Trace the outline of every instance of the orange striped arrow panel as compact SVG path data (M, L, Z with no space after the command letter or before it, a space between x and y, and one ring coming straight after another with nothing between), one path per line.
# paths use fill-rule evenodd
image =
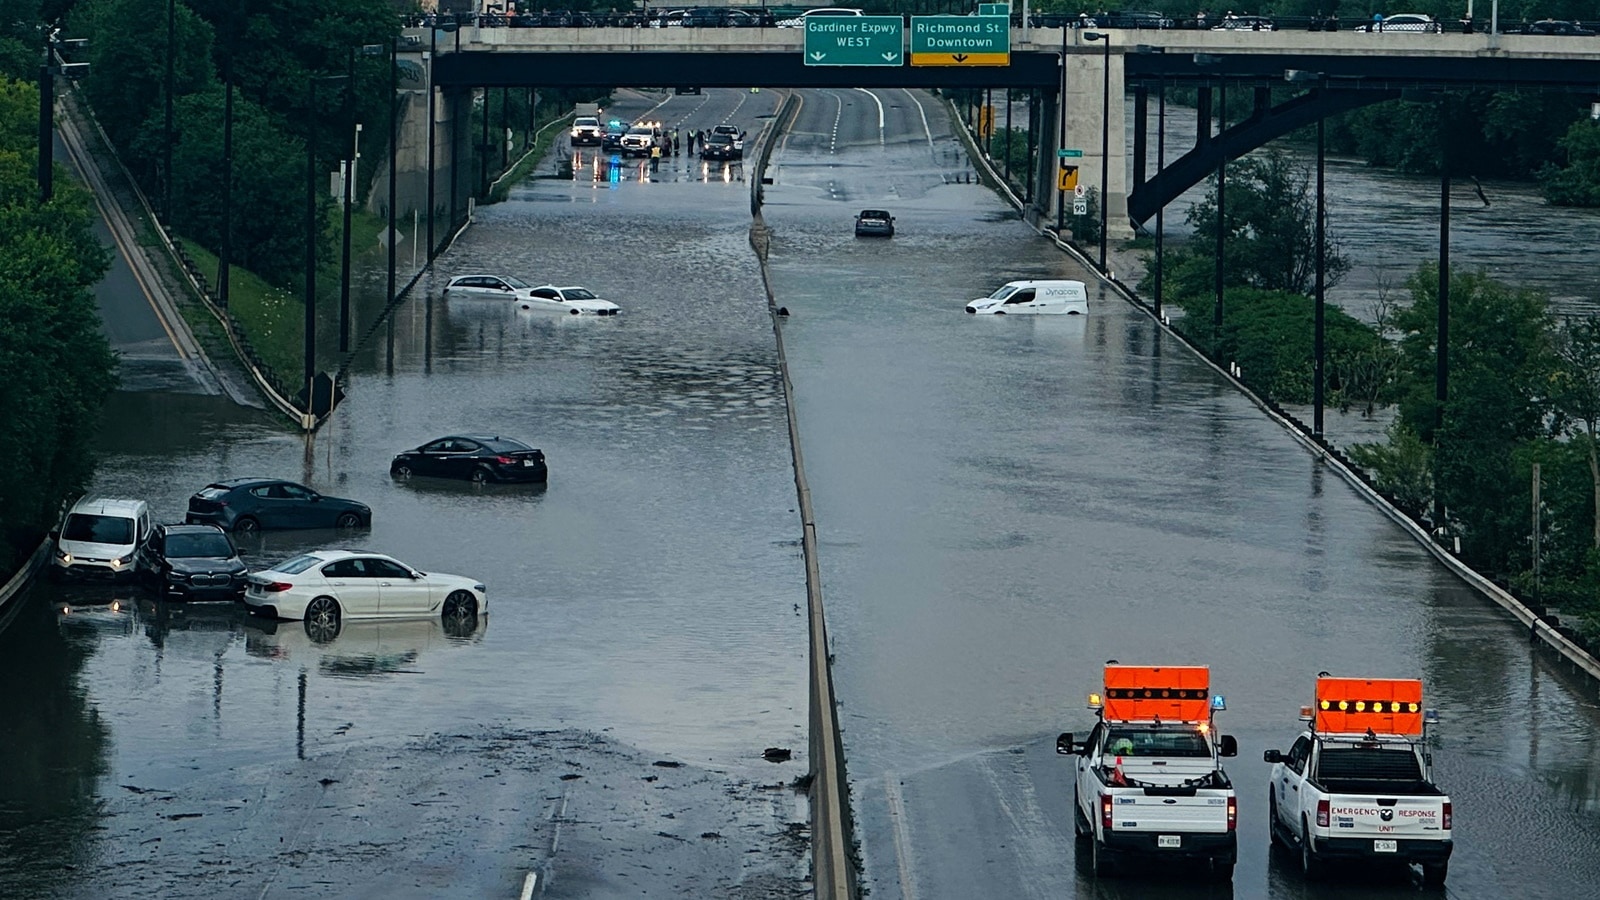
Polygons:
M1204 722L1210 719L1209 666L1174 666L1162 667L1107 665L1105 669L1105 695L1102 715L1106 721L1150 721L1158 718L1167 722Z
M1366 679L1326 677L1317 679L1314 728L1318 733L1340 733L1363 734L1370 730L1376 734L1419 736L1423 733L1422 681L1414 679Z

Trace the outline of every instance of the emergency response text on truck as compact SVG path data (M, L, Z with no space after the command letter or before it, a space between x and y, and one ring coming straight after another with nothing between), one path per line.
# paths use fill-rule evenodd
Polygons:
M1298 854L1306 878L1319 877L1328 859L1392 860L1419 864L1424 884L1438 886L1444 883L1453 846L1452 800L1433 784L1426 729L1438 716L1422 707L1422 684L1419 680L1318 677L1313 706L1301 708L1301 719L1311 724L1287 752L1265 750L1264 759L1272 765L1269 799L1271 842Z
M1220 759L1238 754L1234 737L1215 734L1214 713L1226 708L1223 697L1211 694L1208 666L1125 666L1112 661L1104 669L1104 694L1091 694L1089 707L1098 711L1099 719L1083 742L1066 732L1057 738L1057 753L1077 756L1073 814L1080 861L1097 875L1112 874L1118 857L1135 854L1203 861L1217 881L1231 880L1237 857L1237 798Z

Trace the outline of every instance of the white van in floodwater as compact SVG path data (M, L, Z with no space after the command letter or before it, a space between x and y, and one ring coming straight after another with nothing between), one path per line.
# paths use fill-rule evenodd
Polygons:
M1083 315L1088 313L1086 288L1084 282L1069 280L1025 280L1009 282L988 296L968 302L965 307L966 313L999 315L1014 314L1052 314Z

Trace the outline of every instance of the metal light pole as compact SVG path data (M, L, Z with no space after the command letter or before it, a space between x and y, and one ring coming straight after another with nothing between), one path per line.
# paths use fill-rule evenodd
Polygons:
M233 112L234 86L232 82L232 52L231 47L226 52L224 63L225 97L223 156L224 172L223 195L223 222L219 253L218 288L218 302L225 309L228 305L230 289L232 200L231 191L233 172Z
M1316 261L1314 311L1313 434L1317 439L1324 436L1325 373L1325 282L1326 260L1325 233L1325 115L1319 114L1317 122L1316 223L1315 227ZM1319 101L1325 99L1327 81L1324 75L1318 88Z
M53 25L47 35L40 71L39 145L37 178L41 205L50 202L53 197L53 84L54 80L53 45L57 30Z
M162 216L170 225L172 202L174 113L173 96L175 85L175 59L176 55L175 14L176 0L169 0L168 5L164 109L165 117L165 137L163 187L163 203Z
M1057 107L1058 129L1058 151L1065 149L1065 98L1067 90L1067 71L1066 66L1068 29L1063 25L1060 62L1061 76ZM1057 190L1057 233L1058 239L1064 229L1064 211L1067 198L1065 191ZM1061 164L1058 154L1058 166Z
M1164 263L1164 204L1156 210L1154 293L1154 310L1158 322L1162 315ZM1165 119L1165 78L1164 74L1158 83L1158 134L1157 167L1158 173L1164 171Z
M342 215L339 324L339 335L338 348L340 353L347 353L349 349L350 292L351 222L352 186L355 179L356 159L359 153L359 133L361 126L354 121L354 66L356 49L352 48L347 55L347 68L343 103L347 130L353 127L354 137L342 169L341 211Z
M386 304L392 304L395 298L397 237L396 228L398 129L398 62L397 57L398 45L392 40L389 47L389 83L390 91L388 99L390 139L388 181L388 219L387 223L389 234L387 258L387 279Z
M1217 228L1215 240L1214 301L1212 337L1214 353L1217 349L1215 345L1220 336L1224 315L1224 260L1226 229L1225 207L1226 163L1226 153L1220 153L1217 170ZM1226 129L1226 82L1221 80L1218 89L1218 136Z
M1101 150L1100 215L1099 267L1102 273L1107 272L1108 236L1109 127L1109 79L1111 34L1102 32L1087 32L1082 35L1086 41L1102 41L1104 46L1103 61L1102 145Z
M435 255L435 235L434 228L435 206L435 135L436 125L435 90L432 80L432 66L436 63L437 43L437 28L430 28L430 44L427 91L427 195L429 210L427 230L427 261L431 264Z
M307 179L306 208L305 292L304 303L303 380L307 399L305 412L309 413L312 408L315 370L316 292L316 263L317 177L316 148L317 76L312 76L309 84Z

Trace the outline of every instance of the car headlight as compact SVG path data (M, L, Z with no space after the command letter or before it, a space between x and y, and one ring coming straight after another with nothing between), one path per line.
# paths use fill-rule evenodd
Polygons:
M115 559L112 564L114 568L131 564L134 558L132 554L130 554L123 557Z
M58 548L55 553L57 559L70 564L73 558L70 552Z

